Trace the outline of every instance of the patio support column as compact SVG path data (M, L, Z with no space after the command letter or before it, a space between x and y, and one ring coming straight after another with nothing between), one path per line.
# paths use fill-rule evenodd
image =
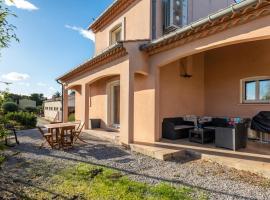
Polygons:
M134 120L134 72L130 70L130 66L128 66L124 73L123 72L120 76L120 103L121 101L120 108L120 139L121 143L127 145L133 142Z
M63 118L62 121L64 122L68 122L68 89L64 89L63 92L63 106L62 110L63 114Z
M82 119L85 123L85 129L89 129L89 107L90 89L89 84L86 84L82 85L82 106L81 104L82 108L82 115L83 113Z

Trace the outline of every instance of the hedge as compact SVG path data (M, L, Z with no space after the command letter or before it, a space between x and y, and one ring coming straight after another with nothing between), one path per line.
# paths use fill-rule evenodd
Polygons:
M23 110L26 112L33 113L37 113L38 111L39 110L35 107L27 107Z
M75 114L73 113L69 115L68 120L70 122L74 122L75 120Z
M21 125L26 127L27 128L35 128L37 123L37 118L35 114L26 112L10 112L5 115L5 118L8 120L12 120L17 122L21 124Z

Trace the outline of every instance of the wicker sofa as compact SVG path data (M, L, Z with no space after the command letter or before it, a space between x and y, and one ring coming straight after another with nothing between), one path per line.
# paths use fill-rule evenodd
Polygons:
M186 121L181 117L177 117L179 118L166 118L163 120L162 127L162 134L163 138L169 139L172 140L180 139L184 138L188 138L189 134L189 130L194 128L194 123L192 122Z
M215 129L215 146L218 147L234 150L234 151L246 147L248 138L248 131L249 119L242 119L241 122L233 124L229 124L227 118L211 118L213 119L209 122L202 124L202 128L209 129ZM188 138L189 134L189 130L194 129L194 123L189 121L185 121L181 116L177 118L164 118L162 125L162 137L166 139L174 140L179 139Z
M216 147L219 147L233 150L237 150L241 148L245 148L247 144L248 136L248 128L249 120L247 119L243 119L242 122L237 123L233 125L228 124L228 123L227 119L223 118L213 118L212 121L204 124L203 127L207 129L215 129L215 143Z

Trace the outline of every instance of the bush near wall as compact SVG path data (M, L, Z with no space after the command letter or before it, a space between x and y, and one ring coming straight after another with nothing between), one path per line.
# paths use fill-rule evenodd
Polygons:
M23 110L26 112L33 113L38 113L38 109L35 107L27 107Z
M18 105L16 103L12 102L4 102L2 105L2 109L4 113L14 112L18 111Z
M7 113L5 116L6 119L9 120L15 121L19 123L23 126L27 128L35 128L37 123L37 118L35 114L26 112L9 112L11 113Z
M69 115L68 120L70 122L74 122L75 120L75 114L73 113Z

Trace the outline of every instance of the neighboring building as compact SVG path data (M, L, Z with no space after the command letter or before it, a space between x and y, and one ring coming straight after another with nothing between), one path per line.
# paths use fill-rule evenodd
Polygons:
M20 99L18 105L19 108L23 110L28 107L36 108L36 101L35 101L28 99Z
M44 118L50 121L54 122L58 122L62 121L62 98L60 97L58 98L54 98L44 101L43 105L44 109ZM75 112L75 97L74 95L70 95L68 99L68 113L70 114Z
M187 115L241 117L252 117L260 111L265 110L270 110L270 12L270 2L266 0L246 0L236 4L231 0L117 0L89 27L95 34L96 42L94 57L58 78L64 86L64 120L67 121L68 111L68 90L76 90L75 113L76 119L85 121L87 130L89 127L89 119L101 119L103 128L110 127L119 128L120 139L123 144L128 144L137 142L154 143L162 138L162 122L164 118Z

